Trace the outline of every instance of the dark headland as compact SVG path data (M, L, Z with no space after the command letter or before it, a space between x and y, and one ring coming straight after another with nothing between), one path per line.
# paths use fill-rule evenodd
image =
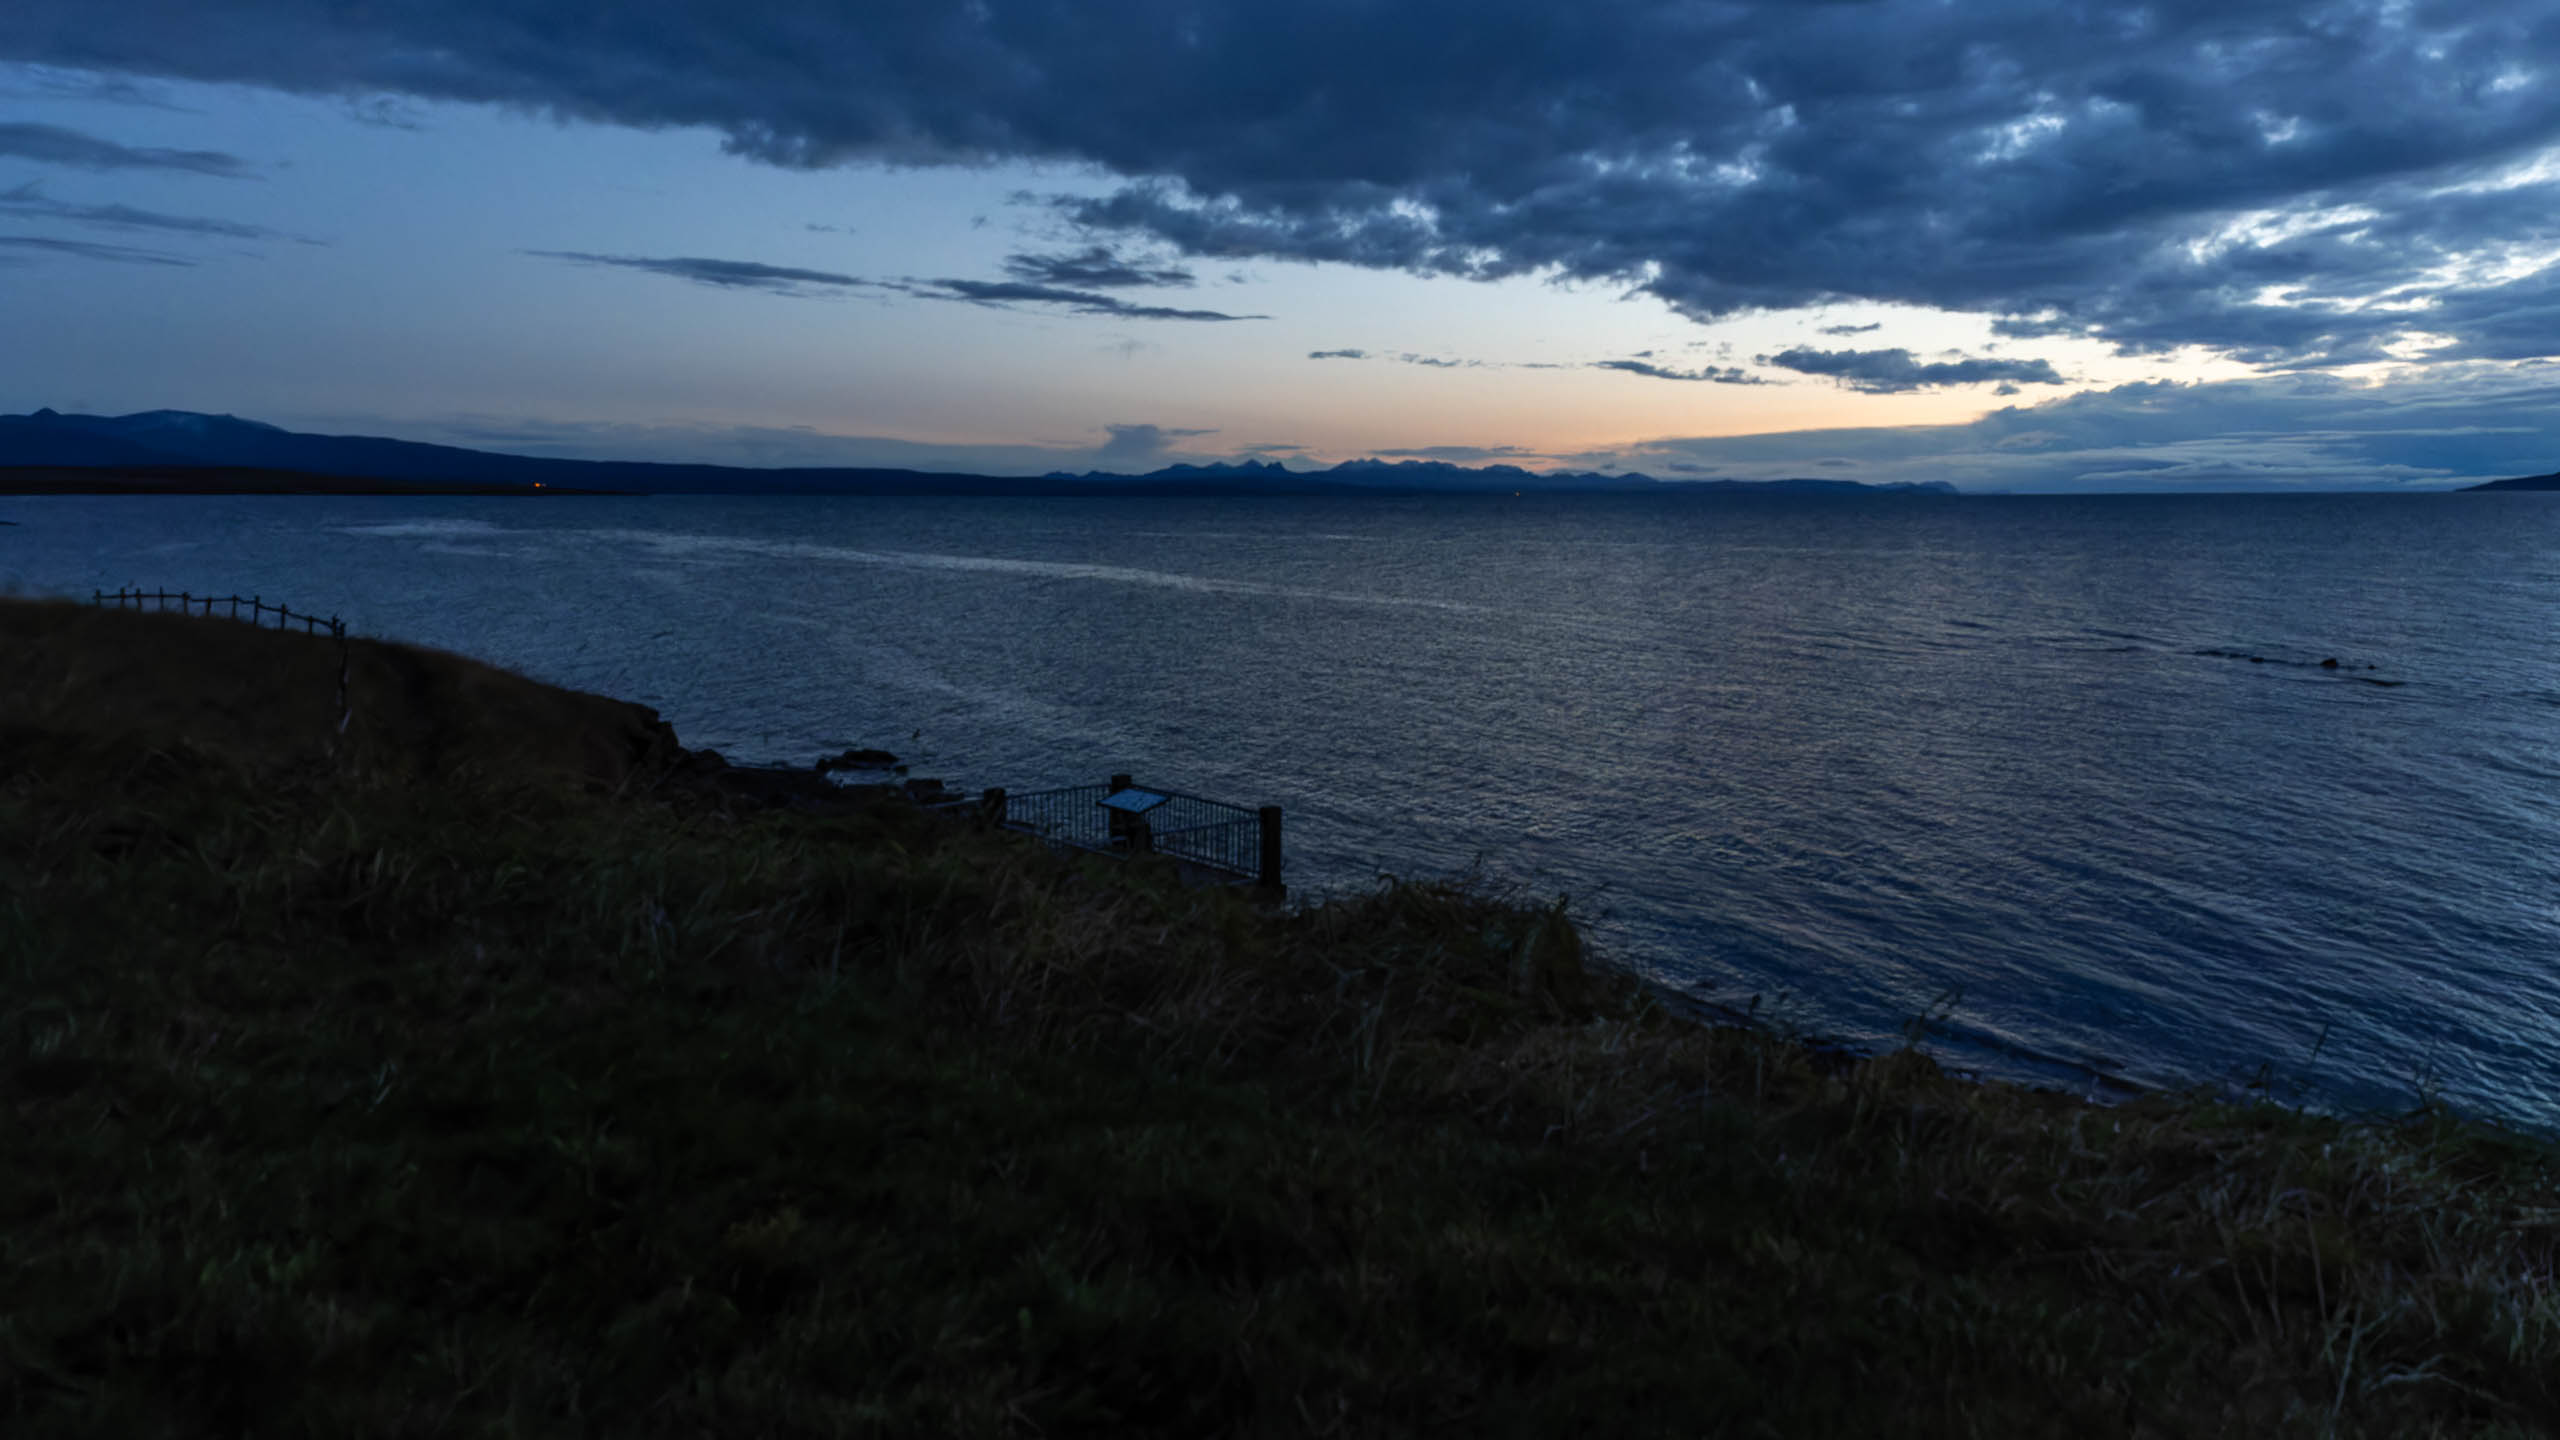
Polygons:
M110 417L39 412L0 416L0 493L793 494L915 496L1335 496L1457 494L1685 494L1954 495L1944 482L1873 485L1833 478L1657 480L1644 474L1535 472L1509 465L1472 467L1422 460L1353 460L1322 470L1295 471L1273 462L1167 466L1148 472L993 476L881 468L812 467L774 468L577 460L515 455L376 437L312 435L229 416L165 410Z
M2551 474L2498 480L2461 488L2465 491L2551 491L2560 490L2560 471Z
M2154 1095L2116 1106L1947 1076L1917 1048L1863 1060L1759 1030L1697 1024L1591 957L1565 903L1413 881L1290 911L940 816L888 788L733 785L642 706L552 688L451 654L201 619L0 600L0 1140L0 1427L13 1436L511 1433L639 1435L1248 1434L2347 1436L2550 1434L2560 1425L2559 1156L2432 1106L2357 1122L2295 1112L2258 1093Z

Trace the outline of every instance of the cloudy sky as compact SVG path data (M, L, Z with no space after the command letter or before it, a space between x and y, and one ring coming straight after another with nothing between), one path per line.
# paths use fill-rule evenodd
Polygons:
M2057 3L2053 0L862 0L9 0L0 9L0 332L0 410L209 409L289 424L562 455L1023 471L1254 456L1310 465L1369 454L1702 475L1947 479L1977 489L2420 488L2560 467L2560 9L2543 0Z

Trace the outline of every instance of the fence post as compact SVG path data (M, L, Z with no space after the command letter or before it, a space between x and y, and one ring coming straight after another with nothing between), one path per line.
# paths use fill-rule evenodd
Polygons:
M1006 821L1008 806L1007 791L1002 787L992 787L983 791L980 804L981 819L987 826L1000 829Z
M1264 806L1259 809L1260 832L1260 863L1257 884L1276 895L1284 892L1283 875L1283 838L1282 808L1278 806Z
M1133 845L1133 823L1138 818L1116 809L1106 811L1106 833L1114 848L1127 848ZM1115 774L1109 777L1106 788L1106 796L1132 788L1134 779L1128 774Z

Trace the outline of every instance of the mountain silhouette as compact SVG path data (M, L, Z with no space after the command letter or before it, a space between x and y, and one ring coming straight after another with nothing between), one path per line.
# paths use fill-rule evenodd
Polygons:
M1435 461L1355 459L1322 471L1293 471L1271 461L1171 465L1141 474L1094 472L1009 477L855 467L765 468L531 457L378 437L307 434L232 416L163 409L112 417L42 411L0 417L0 467L68 469L228 469L390 482L406 486L516 486L640 493L992 495L1165 495L1446 493L1653 494L1740 490L1830 494L1955 493L1945 482L1880 485L1833 479L1661 481L1639 473L1536 472L1509 465L1470 467Z

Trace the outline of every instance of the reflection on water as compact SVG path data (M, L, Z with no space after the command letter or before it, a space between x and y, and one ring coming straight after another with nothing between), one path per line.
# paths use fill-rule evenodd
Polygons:
M274 595L346 614L362 630L445 646L662 708L691 743L778 760L879 743L962 785L1085 783L1117 770L1290 812L1293 881L1318 887L1472 864L1572 895L1608 948L1710 1002L1785 1001L1801 1023L1874 1043L1953 989L1961 990L1944 1042L1960 1064L2065 1084L2178 1082L2301 1067L2325 1025L2314 1084L2341 1104L2398 1104L2427 1073L2457 1102L2560 1127L2560 652L2551 644L2560 507L2537 495L1832 501L1795 499L1314 501L13 499L0 580L66 591L131 582Z

